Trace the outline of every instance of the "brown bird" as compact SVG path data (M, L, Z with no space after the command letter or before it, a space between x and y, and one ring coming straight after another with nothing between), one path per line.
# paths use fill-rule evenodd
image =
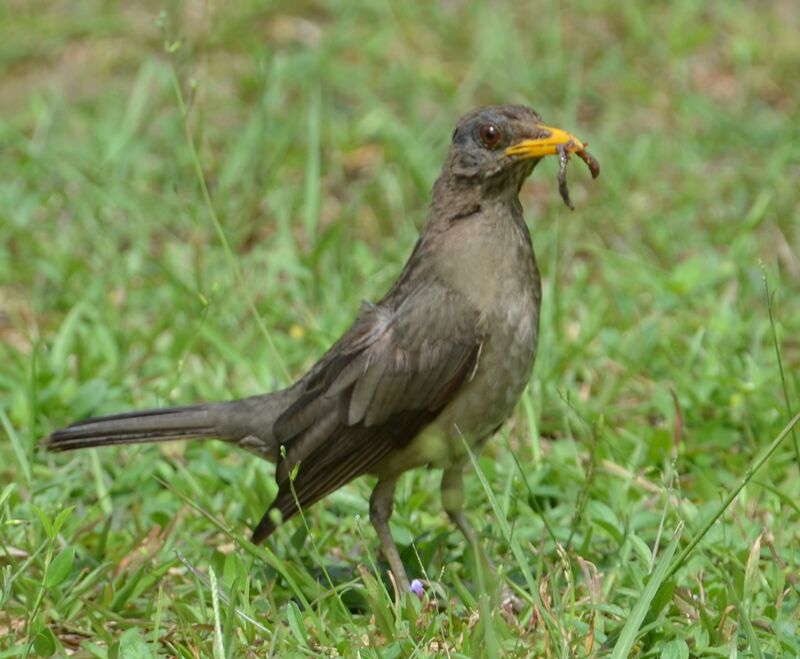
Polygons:
M525 106L488 106L466 114L457 124L447 158L434 187L429 219L397 282L377 304L364 303L355 322L310 371L285 390L232 401L132 412L88 419L52 433L45 441L49 451L63 451L87 447L213 437L240 446L276 464L277 496L253 531L253 542L262 542L282 522L359 476L370 473L379 477L370 499L370 516L400 591L410 589L406 572L388 526L396 482L405 471L426 465L443 469L441 494L444 510L474 547L478 538L463 513L463 471L470 458L465 446L476 453L509 416L529 379L537 350L541 285L533 248L518 196L522 184L543 156L560 155L560 192L569 206L564 167L571 152L585 160L596 178L600 170L582 142L568 133L542 124L540 115Z

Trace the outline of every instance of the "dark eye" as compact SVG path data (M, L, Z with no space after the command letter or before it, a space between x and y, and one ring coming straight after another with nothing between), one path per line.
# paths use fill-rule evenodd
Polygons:
M484 146L491 149L498 145L502 136L500 129L494 124L489 123L481 126L479 130L479 136Z

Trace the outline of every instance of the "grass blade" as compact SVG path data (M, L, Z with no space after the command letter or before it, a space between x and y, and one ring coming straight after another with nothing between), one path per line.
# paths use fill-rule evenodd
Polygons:
M489 500L495 517L500 527L501 534L508 544L524 576L530 597L539 609L551 635L559 640L559 644L563 645L563 639L559 628L542 601L529 563L519 543L512 533L510 525L495 496L473 452L463 438L462 439L474 469Z
M772 294L770 293L769 284L765 268L762 264L762 275L764 283L765 293L773 343L780 376L787 416L791 417L793 412L786 380L778 337L774 318ZM795 455L798 468L800 468L800 446L796 432L793 428L792 433Z
M623 659L628 658L642 623L658 590L670 575L670 563L677 547L684 525L680 523L674 532L671 540L658 562L639 599L633 609L623 629L611 655L611 659Z
M745 486L768 460L791 433L795 426L800 420L800 413L798 413L788 423L764 452L748 469L718 508L701 527L692 540L681 552L675 560L669 570L668 577L673 575L686 561L697 545L713 525L724 513Z

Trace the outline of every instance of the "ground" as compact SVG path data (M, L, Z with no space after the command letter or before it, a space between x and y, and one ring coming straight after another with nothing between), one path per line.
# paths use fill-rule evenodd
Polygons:
M55 2L11 0L0 12L0 418L0 655L153 656L661 656L800 656L800 430L778 443L766 464L761 457L800 407L800 265L798 101L800 6L793 2L668 3L564 2L429 3L349 2ZM51 455L36 450L39 439L55 428L90 414L250 395L285 384L313 363L356 315L361 300L380 297L398 274L426 217L429 194L457 116L479 104L529 103L549 122L588 140L604 171L595 182L578 161L570 166L573 213L558 197L555 159L540 166L521 193L545 280L539 362L515 415L481 455L467 480L468 512L500 574L495 584L439 510L437 473L420 471L401 480L392 527L411 572L429 581L425 596L394 603L367 511L370 479L356 481L284 527L261 549L247 544L247 530L275 494L271 466L216 442L176 444ZM515 589L523 606L514 612L496 600L503 587Z

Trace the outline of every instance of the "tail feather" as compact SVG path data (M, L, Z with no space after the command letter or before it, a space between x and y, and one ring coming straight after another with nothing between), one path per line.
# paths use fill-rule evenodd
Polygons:
M124 413L92 418L78 422L54 432L42 443L48 451L58 452L90 447L167 441L197 438L211 438L228 439L220 426L218 406L205 404L190 406L158 409Z
M275 420L292 400L293 392L286 389L275 392L232 401L136 411L90 418L55 431L42 442L42 446L51 452L63 452L81 448L204 438L218 439L236 444L271 462L278 460L278 443L275 438L273 428Z

